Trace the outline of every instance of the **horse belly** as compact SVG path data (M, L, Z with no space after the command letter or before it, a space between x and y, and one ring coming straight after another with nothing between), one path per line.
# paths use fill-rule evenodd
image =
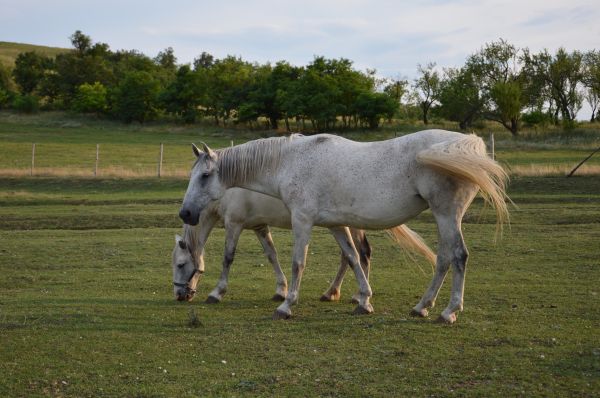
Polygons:
M329 227L344 225L362 229L386 229L402 224L415 217L423 211L428 208L427 202L417 195L406 196L408 197L396 198L391 198L383 200L376 200L372 197L366 201L354 199L346 203L339 203L335 206L321 209L315 224L320 226Z

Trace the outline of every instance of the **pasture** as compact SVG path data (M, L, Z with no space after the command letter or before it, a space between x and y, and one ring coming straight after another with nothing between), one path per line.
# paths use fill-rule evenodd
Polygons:
M449 282L444 285L429 319L417 319L407 316L430 282L432 269L425 261L409 259L384 232L368 233L373 250L372 280L374 315L353 317L350 298L356 287L352 273L347 274L340 303L323 303L318 300L338 269L339 251L326 230L314 229L300 299L291 320L275 322L270 318L277 305L269 300L275 289L273 272L252 232L243 232L230 276L230 288L220 305L202 303L220 276L224 231L216 228L207 244L206 269L195 300L189 304L174 301L170 263L175 234L182 230L177 214L187 183L185 177L193 159L188 143L202 140L216 148L258 137L266 133L163 124L129 126L54 113L25 116L0 111L0 397L38 397L309 396L600 396L600 248L600 178L595 170L600 166L600 155L591 159L576 177L565 179L563 174L599 145L598 130L590 128L565 134L539 135L532 131L515 140L497 131L497 159L515 170L519 167L545 177L515 176L508 192L517 205L501 240L494 242L494 214L478 198L465 217L464 234L470 253L465 292L465 309L452 327L432 322L449 300ZM277 229L272 232L285 274L290 277L291 232ZM437 236L431 214L426 212L409 224L434 248ZM349 138L368 140L390 138L395 130L416 131L415 126L397 126L374 133L350 132ZM165 174L170 178L154 178L160 142L165 144ZM93 178L95 144L101 144L99 178ZM29 177L31 143L37 145L35 177Z
M381 231L368 235L374 249L372 278L374 315L353 317L349 297L357 286L349 272L339 303L322 303L318 299L337 269L338 253L332 238L323 229L314 231L299 304L291 321L272 322L274 280L271 269L252 233L243 232L230 278L230 289L221 304L208 305L201 302L215 285L220 269L224 231L217 229L207 244L206 272L193 303L176 302L172 297L170 254L180 223L176 213L187 182L183 179L130 179L0 178L0 372L0 396L135 396L139 397L206 396L598 396L600 389L600 306L599 301L600 177L514 178L509 191L518 208L513 210L511 224L498 244L493 243L494 219L478 200L467 214L464 229L470 253L465 295L465 309L453 327L432 322L448 301L448 282L444 286L430 319L413 319L407 315L430 281L431 267L423 261L412 261ZM273 231L282 264L289 278L291 236L287 230ZM437 232L428 211L409 225L434 246Z

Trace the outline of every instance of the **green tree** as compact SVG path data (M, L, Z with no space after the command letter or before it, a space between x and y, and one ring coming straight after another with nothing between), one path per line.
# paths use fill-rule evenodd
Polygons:
M212 66L205 71L205 78L208 84L207 91L207 101L206 106L208 110L215 118L217 125L221 119L224 123L238 111L240 106L246 99L254 77L254 66L238 57L230 56L220 60L216 60Z
M107 110L107 90L100 82L96 82L93 84L85 83L79 86L71 107L77 112L84 113L94 113L98 114L103 113Z
M445 76L441 83L439 102L440 102L439 113L444 117L449 120L458 122L461 129L465 130L472 125L473 121L480 117L484 106L485 101L480 94L479 85L472 70L466 67L456 69L449 69L445 70Z
M414 87L422 113L423 124L428 125L428 114L430 109L438 100L440 93L440 78L439 74L435 69L436 63L429 63L424 67L418 64L418 76L414 82Z
M483 115L486 119L498 122L513 134L517 136L522 111L526 104L524 100L523 87L524 76L518 49L501 38L499 41L487 44L480 50L467 59L467 68L473 71L476 77L475 81L480 85L480 92L485 104Z
M11 72L9 68L0 63L0 109L8 105L12 101L14 93L13 92L13 83L11 77Z
M385 93L367 92L363 92L358 97L355 104L357 114L360 119L368 124L369 128L374 129L378 128L381 120L383 118L391 119L393 116L397 108L397 104L396 100Z
M529 77L539 82L535 86L537 90L537 96L542 97L544 102L548 104L549 110L554 112L557 120L559 114L566 125L571 125L575 122L576 116L582 105L583 97L579 88L583 78L583 54L578 51L568 53L564 48L560 48L553 57L546 49L538 54L531 54L528 50L524 51L522 58Z
M70 40L73 47L79 54L79 55L83 55L89 51L92 45L92 41L90 37L84 34L79 30L77 30L70 36Z
M113 111L116 117L127 123L134 121L143 122L150 120L157 116L158 112L158 97L160 90L160 84L150 73L143 71L132 71L128 73L114 90L112 94L112 99Z
M187 123L194 123L199 114L199 107L205 100L206 93L204 87L201 83L201 77L199 73L192 71L189 65L184 65L178 68L175 79L160 95L161 102L164 106L167 112L178 115Z
M200 69L207 69L213 66L214 64L214 56L206 52L202 52L200 56L196 57L193 62L193 66L195 71L196 71Z
M116 80L114 74L114 64L113 55L106 44L99 43L92 45L91 39L77 30L71 37L72 44L75 50L74 51L57 55L54 64L54 72L55 76L50 76L51 84L48 85L59 94L57 94L68 108L71 104L77 93L78 88L84 83L93 84L97 81L107 88L116 85Z
M39 86L45 75L47 68L52 64L49 58L34 52L25 52L18 55L15 61L15 67L13 71L13 76L15 81L18 85L22 93L27 95L33 93Z
M0 63L0 89L7 90L5 91L10 91L13 89L13 85L11 77L12 74L10 69L6 66L4 64Z
M598 107L600 103L600 51L594 50L587 52L584 56L583 76L582 80L584 85L585 91L584 97L590 106L592 111L590 121L592 122L597 119L598 111Z

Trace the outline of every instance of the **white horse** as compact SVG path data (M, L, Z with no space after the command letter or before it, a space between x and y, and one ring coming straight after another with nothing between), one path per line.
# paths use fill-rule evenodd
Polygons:
M216 286L210 293L206 301L211 304L220 302L227 290L230 267L233 261L238 240L242 230L247 229L254 231L269 261L272 265L276 278L276 291L272 299L276 301L283 301L287 294L287 280L281 269L271 235L269 225L291 230L291 215L281 200L259 193L239 188L232 188L227 190L222 198L211 202L202 212L196 226L184 225L183 236L176 235L176 241L172 256L174 294L178 301L191 301L195 295L198 282L205 269L203 251L210 233L215 226L224 227L226 232L225 250L220 278ZM426 257L430 262L435 263L435 255L417 233L402 225L390 231L400 245L406 249ZM371 247L363 230L350 229L353 242L359 251L360 263L367 278L370 270ZM338 272L332 284L321 297L321 301L338 301L341 294L341 286L348 264L347 258L342 254Z
M478 191L496 210L498 228L508 217L505 189L507 175L500 165L487 156L484 142L478 136L440 130L428 130L385 141L365 143L354 142L334 135L296 136L258 140L226 149L217 154L204 144L192 171L189 184L179 216L188 224L197 224L200 213L210 202L223 196L227 188L237 186L280 198L291 213L294 240L291 287L285 300L276 310L272 318L279 319L291 317L291 306L297 302L312 226L329 227L353 269L359 285L360 297L355 313L370 313L374 310L370 302L371 288L358 261L358 254L347 231L340 225L364 229L386 229L402 224L430 207L438 227L438 250L436 268L431 284L411 313L420 316L428 316L428 308L433 307L441 285L451 264L453 271L450 304L442 311L440 320L450 323L455 322L457 312L462 310L465 272L468 255L461 228L462 218Z

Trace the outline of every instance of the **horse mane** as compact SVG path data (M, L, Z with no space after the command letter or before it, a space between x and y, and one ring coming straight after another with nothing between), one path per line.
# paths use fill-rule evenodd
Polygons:
M218 150L218 169L221 180L228 186L233 186L238 184L242 184L262 173L276 169L280 163L282 155L287 146L294 138L301 137L301 134L293 134L286 137L278 137L254 140L243 144Z
M198 237L200 229L198 225L196 226L192 226L184 223L183 234L183 240L186 244L186 245L192 256L193 261L195 266L198 267L202 253L202 251L199 246L199 241Z

